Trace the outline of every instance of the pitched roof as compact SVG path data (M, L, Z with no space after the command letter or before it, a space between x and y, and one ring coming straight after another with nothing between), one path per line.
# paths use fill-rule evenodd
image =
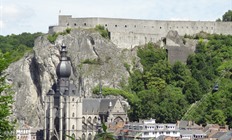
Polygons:
M116 101L119 99L101 99L100 108L100 112L103 113L107 112L109 108L110 103L110 101L112 106L110 107L114 107L116 103Z
M232 131L229 131L227 132L222 136L218 139L220 140L231 140L232 136Z
M213 138L217 138L217 139L221 137L225 134L227 133L225 132L218 132L216 133L212 136L210 137Z
M99 113L99 111L101 99L97 98L84 98L83 101L83 105L82 109L83 115L98 115Z
M188 128L193 129L198 129L203 128L195 123L196 122L191 121L187 121L181 120L179 123L179 128L182 129L186 129L186 128L190 129Z

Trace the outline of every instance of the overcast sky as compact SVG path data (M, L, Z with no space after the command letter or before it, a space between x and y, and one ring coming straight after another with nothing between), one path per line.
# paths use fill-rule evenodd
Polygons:
M227 11L232 8L232 0L81 0L22 0L1 0L0 13L0 35L19 34L23 32L40 32L47 33L50 25L58 25L58 20L59 10L61 15L71 15L74 17L100 17L123 18L143 19L160 20L187 20L214 21L219 18Z

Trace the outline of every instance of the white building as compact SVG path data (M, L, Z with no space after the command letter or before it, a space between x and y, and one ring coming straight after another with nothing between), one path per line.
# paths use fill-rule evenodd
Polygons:
M124 138L130 140L128 139L133 139L137 138L140 139L150 139L157 138L161 136L165 136L178 138L180 137L180 133L179 128L175 125L177 124L168 124L156 123L154 118L149 120L143 120L139 122L125 124L124 128L123 129L124 134L123 135Z

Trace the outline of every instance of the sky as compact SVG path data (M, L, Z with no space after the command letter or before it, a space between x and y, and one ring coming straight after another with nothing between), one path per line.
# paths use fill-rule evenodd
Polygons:
M0 35L20 34L24 32L28 32L32 33L39 32L48 33L48 26L58 25L58 15L71 15L75 18L82 17L98 17L121 18L143 19L156 20L180 20L203 21L214 21L219 18L221 18L224 13L232 8L232 0L81 0L22 0L0 0Z

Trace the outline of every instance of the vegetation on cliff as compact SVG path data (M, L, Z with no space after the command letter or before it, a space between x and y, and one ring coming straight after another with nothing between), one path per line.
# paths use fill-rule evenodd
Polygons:
M184 114L186 115L185 119L190 119L203 124L208 123L229 124L232 128L232 112L231 114L232 100L231 96L232 90L232 36L216 35L208 35L204 38L209 41L205 41L201 38L200 38L194 55L189 56L186 65L179 62L177 62L173 65L169 64L165 51L149 43L144 48L138 49L137 55L141 58L141 62L144 68L144 71L140 71L135 68L131 74L130 83L129 87L131 87L129 92L137 96L140 100L134 104L131 104L132 108L130 113L130 117L132 120L155 118L159 122L176 122L176 120L181 120ZM214 85L219 85L219 90L214 90ZM194 108L188 110L191 105ZM190 111L186 114L185 114L186 110Z
M14 120L9 120L9 117L12 113L13 95L12 91L10 91L10 86L6 83L5 82L5 77L2 77L2 74L3 70L7 68L11 63L16 61L22 57L26 52L31 51L33 46L34 46L34 42L35 38L42 34L40 33L31 34L29 33L23 33L19 35L16 35L0 36L0 74L1 72L0 81L0 139L13 139L14 135L13 132L15 125L15 124Z

